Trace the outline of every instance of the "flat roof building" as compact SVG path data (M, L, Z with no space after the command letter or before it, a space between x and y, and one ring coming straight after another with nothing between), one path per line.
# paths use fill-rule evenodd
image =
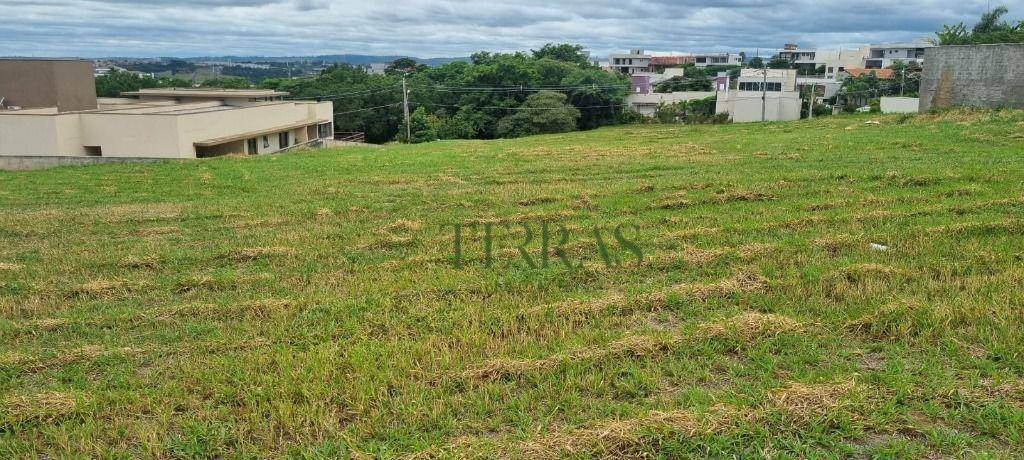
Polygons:
M256 154L271 153L303 144L314 144L333 137L333 103L284 99L289 93L269 90L234 90L179 88L146 89L124 93L121 98L97 98L90 63L83 61L62 61L57 66L32 66L40 83L26 83L22 75L0 71L0 97L4 101L0 107L0 156L37 157L193 158L214 156L232 153ZM0 67L25 68L30 61L0 60ZM57 75L69 69L73 70L73 78Z

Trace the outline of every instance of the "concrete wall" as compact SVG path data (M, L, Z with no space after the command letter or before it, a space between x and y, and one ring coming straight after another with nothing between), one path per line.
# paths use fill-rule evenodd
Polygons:
M920 98L902 97L880 97L880 108L882 113L918 113L919 110Z
M0 97L5 98L4 106L18 106L26 108L57 107L60 112L97 109L97 102L92 64L87 61L32 59L0 59Z
M959 106L976 107L1003 107L1024 108L1024 74L1021 70L1021 65L1024 61L1024 44L994 44L932 47L926 50L920 91L921 101L919 110L922 114L933 108L946 108Z
M97 157L81 156L83 157L65 156L0 156L0 170L11 171L19 171L45 169L64 166L85 166L98 164L121 163L149 162L160 161L160 159L138 158L119 158Z
M737 123L748 122L762 122L762 101L760 92L738 91L732 91L728 93L720 93L716 105L716 112L729 114L732 121ZM797 92L768 92L764 105L765 121L792 121L800 119L801 106L802 102Z

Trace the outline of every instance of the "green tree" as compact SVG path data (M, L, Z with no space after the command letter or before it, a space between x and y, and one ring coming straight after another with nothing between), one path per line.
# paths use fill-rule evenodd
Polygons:
M420 64L413 58L406 57L402 57L391 62L385 69L385 74L390 75L399 75L405 73L411 73L424 70L428 68L428 66Z
M235 89L248 89L252 87L251 83L248 79L239 77L216 77L203 81L201 84L202 87L212 88Z
M768 68L775 69L789 69L793 68L793 63L786 59L782 59L777 57L773 57L767 64Z
M530 96L511 114L499 120L497 127L497 132L500 137L517 137L537 134L566 132L575 130L580 116L580 111L568 103L568 97L564 94L548 91L541 91Z
M764 60L760 57L754 57L749 61L748 66L750 68L763 68L764 66Z
M962 23L951 25L944 25L941 31L936 32L936 38L931 40L932 44L943 45L988 44L997 43L1024 43L1024 21L1012 24L1002 19L1009 11L1005 6L1000 6L983 14L979 21L970 30Z
M411 137L409 143L419 143L435 141L439 138L437 130L440 120L435 116L429 114L424 107L418 107L410 116L409 121ZM406 130L404 121L399 128L400 136L400 140L405 141L405 136Z
M577 65L582 67L591 66L588 56L583 51L583 45L562 43L562 44L547 43L540 50L531 50L533 57L537 59L542 59L546 58Z
M96 93L100 97L119 97L123 92L134 91L147 88L178 87L190 87L191 83L185 80L178 78L156 78L148 76L144 76L131 72L113 70L108 73L95 78Z

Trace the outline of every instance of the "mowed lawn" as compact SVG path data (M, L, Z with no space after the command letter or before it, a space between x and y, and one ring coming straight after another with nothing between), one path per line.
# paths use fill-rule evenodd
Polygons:
M1005 457L1024 455L1024 111L999 111L921 116L848 116L789 123L710 126L640 125L511 140L455 141L153 164L113 165L0 174L0 457L225 458L305 457L762 457ZM461 268L454 265L456 223L460 224ZM548 267L542 267L544 222L548 228Z

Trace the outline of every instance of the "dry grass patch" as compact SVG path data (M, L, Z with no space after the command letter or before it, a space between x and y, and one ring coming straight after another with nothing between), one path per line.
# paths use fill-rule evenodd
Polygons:
M53 331L65 327L70 324L70 321L64 318L43 318L41 319L36 319L25 322L21 325L21 329L33 333Z
M666 412L652 412L638 418L600 422L589 427L554 432L515 445L513 458L553 459L558 458L644 458L651 445L651 435L668 432L674 436L692 437L714 431L707 423L702 423L688 411L677 410Z
M162 235L177 234L181 234L181 228L174 226L166 226L162 227L153 227L140 229L135 232L135 235L143 237L158 236Z
M235 251L230 256L231 259L237 261L249 261L262 258L293 255L297 253L296 249L284 247L254 247L250 248L246 248Z
M714 283L703 284L699 283L687 284L681 284L673 287L670 291L689 297L704 301L714 298L740 294L759 293L766 292L768 285L768 280L759 274L748 271L739 271L732 276Z
M778 247L776 245L767 243L752 243L737 247L735 250L737 254L742 260L747 261L753 260L778 251Z
M0 262L0 271L15 271L20 270L24 267L23 266L19 264Z
M871 313L847 322L845 327L852 332L864 334L877 340L896 339L903 339L917 336L925 332L926 326L922 320L925 315L930 315L930 310L918 302L910 300L890 302Z
M838 408L842 406L846 397L857 387L853 380L844 382L817 384L807 384L796 382L792 382L785 387L772 392L767 396L767 406L786 414L794 422L799 425L804 425L827 416Z
M652 205L652 208L661 209L678 209L685 208L691 205L692 201L684 198L672 196L674 197L666 197L659 200L659 201Z
M521 375L530 372L545 370L551 370L568 363L577 362L606 360L612 358L639 358L664 353L675 347L681 340L675 337L630 336L603 346L588 347L579 349L566 353L538 359L519 360L502 358L489 360L482 364L468 369L460 374L460 378L472 380L493 380Z
M765 201L774 200L775 196L769 193L755 191L739 190L732 191L729 191L715 195L712 199L715 202L722 204L732 202L744 202Z
M142 257L134 256L129 256L121 260L118 264L119 267L124 268L133 268L138 269L145 268L150 269L159 267L159 261L157 257L151 255Z
M822 278L822 289L825 294L836 299L852 297L868 296L888 291L896 286L896 280L905 275L902 271L892 267L871 263L853 265L836 270Z
M751 342L757 339L774 336L785 333L802 331L803 327L799 322L783 315L754 312L749 312L716 322L701 325L697 330L701 336L712 338L737 338L745 342Z
M118 354L129 355L136 354L140 351L132 348L108 349L101 346L91 345L77 348L59 349L52 357L46 358L15 353L10 354L0 361L9 367L20 367L32 372L38 372L46 369L57 368L76 363L89 363L101 358L111 355Z
M529 206L552 203L558 201L556 197L545 195L524 199L517 201L518 206Z
M133 290L139 287L139 283L132 283L126 280L114 279L110 280L100 279L78 285L71 289L70 296L75 297L109 298L116 297L122 297L130 295Z
M831 256L836 256L842 251L855 247L860 243L858 238L847 234L838 234L836 235L829 235L816 238L811 241L812 244L823 249Z
M76 399L69 394L53 391L49 391L27 395L11 395L4 398L1 420L16 423L31 421L52 422L60 420L73 414L78 406Z
M422 223L418 221L406 220L403 219L387 224L380 229L381 232L389 233L402 232L410 232L417 231L422 227Z

